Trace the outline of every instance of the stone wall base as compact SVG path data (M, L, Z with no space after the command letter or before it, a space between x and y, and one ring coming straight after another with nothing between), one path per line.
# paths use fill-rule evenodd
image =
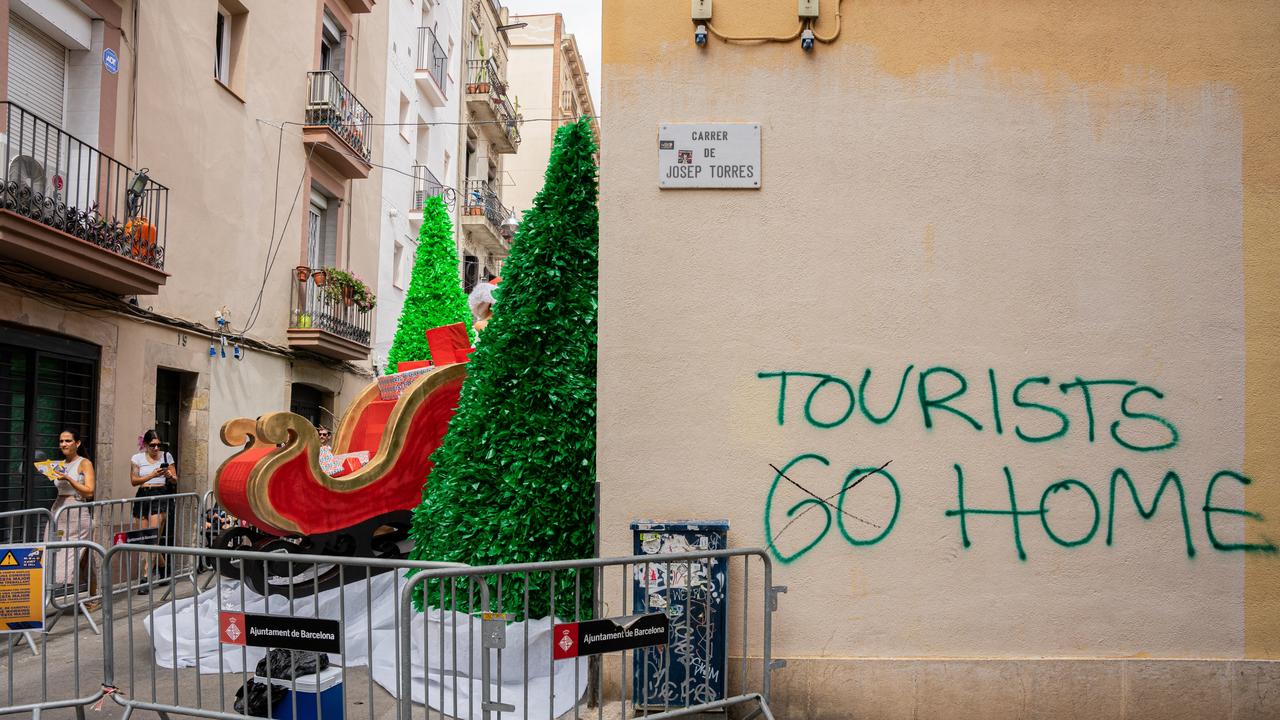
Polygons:
M909 659L787 658L787 667L774 671L771 705L776 718L819 720L1025 720L1280 720L1280 661L1256 660L1086 659ZM616 656L605 656L605 697L616 697L620 669ZM741 693L741 658L730 662L729 694ZM758 691L760 684L760 660L748 660L748 691Z

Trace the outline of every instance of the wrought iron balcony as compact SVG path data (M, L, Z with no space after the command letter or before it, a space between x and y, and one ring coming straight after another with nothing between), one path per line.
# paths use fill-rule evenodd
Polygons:
M168 277L164 272L168 211L168 188L150 179L146 169L136 171L13 102L3 102L3 163L0 174L0 255L47 272L119 294L155 294Z
M348 178L366 178L371 168L372 146L372 115L331 70L308 72L308 97L305 114L304 142L311 144L327 161Z
M506 221L511 215L511 211L501 204L501 198L493 190L489 181L479 180L468 180L466 184L466 190L464 202L464 215L483 215L494 227L500 231Z
M374 313L360 310L353 302L349 305L342 297L336 297L317 284L313 275L300 282L291 277L291 306L288 342L291 347L302 348L327 356L345 360L361 360L367 358L370 348Z
M511 232L506 222L512 215L512 211L503 205L500 198L488 181L482 180L467 180L463 194L461 223L465 231L480 234L481 239L496 249L508 250Z
M441 106L445 105L447 94L447 69L449 57L443 46L438 41L432 28L420 26L417 51L417 64L415 78L424 91L432 105Z
M413 166L414 185L411 212L421 212L427 199L431 197L440 196L444 198L447 204L453 204L454 191L450 188L446 188L430 171L426 166Z
M497 65L492 59L484 60L469 60L467 64L466 102L472 119L497 153L516 153L520 141L517 113L507 95L507 86L500 76Z

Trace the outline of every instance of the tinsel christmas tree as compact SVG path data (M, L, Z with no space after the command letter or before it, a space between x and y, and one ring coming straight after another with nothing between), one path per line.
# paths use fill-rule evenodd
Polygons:
M427 199L423 208L423 216L411 279L388 358L386 374L394 373L398 362L430 360L430 355L425 330L464 321L471 333L471 317L466 296L461 287L458 274L458 256L446 204L439 195Z
M458 408L442 446L433 456L434 467L413 519L414 559L485 565L593 557L595 462L598 220L595 142L588 120L579 121L558 129L542 188L520 225L496 295L496 311L472 357ZM556 615L563 618L590 615L592 571L556 573ZM534 573L529 582L529 617L550 615L551 578ZM507 611L524 615L524 589L513 577L502 588L502 604ZM444 606L464 610L465 583L455 599L447 583ZM438 584L431 582L426 604L441 607ZM420 608L423 599L420 585L416 599Z

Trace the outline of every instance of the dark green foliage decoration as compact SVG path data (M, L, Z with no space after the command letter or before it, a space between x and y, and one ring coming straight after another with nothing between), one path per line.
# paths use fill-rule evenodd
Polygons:
M427 198L423 211L423 216L411 279L388 358L386 374L394 374L398 362L430 360L430 353L425 334L426 330L463 321L471 334L471 317L466 296L461 287L458 274L459 262L451 224L446 205L440 196Z
M588 120L581 120L558 129L542 188L521 223L495 295L495 313L472 356L458 409L443 443L433 456L434 468L412 521L413 559L462 562L475 566L593 557L594 549L598 218L595 143ZM555 614L563 619L590 616L592 571L556 573ZM437 581L429 581L427 605L460 610L481 609L468 600L477 588L445 582L443 606ZM526 600L522 576L504 580L499 602L496 583L490 586L491 605L523 617ZM528 617L551 615L551 576L534 572L529 578ZM414 600L422 608L421 584Z

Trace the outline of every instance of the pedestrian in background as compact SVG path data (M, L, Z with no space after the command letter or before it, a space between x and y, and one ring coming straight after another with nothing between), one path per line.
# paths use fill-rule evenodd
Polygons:
M68 430L60 433L58 443L63 463L54 466L53 474L50 478L57 490L57 497L50 510L55 523L52 541L91 540L92 522L88 507L77 507L94 500L96 477L93 464L89 459L80 455L81 440L76 432ZM57 551L53 559L54 583L68 586L76 580L76 570L81 554L70 548L65 548Z
M131 484L138 488L132 513L140 529L156 529L156 545L164 531L164 525L171 503L168 499L152 499L158 496L173 495L176 491L177 474L172 455L165 448L165 444L154 429L150 429L143 435L143 452L136 453L131 459ZM160 577L166 576L168 568L159 557L155 573ZM138 589L138 594L148 594L150 585L145 584ZM151 572L147 562L144 571L144 578Z
M493 292L501 281L501 277L491 273L485 280L477 284L468 297L468 304L473 316L473 326L477 332L484 330L492 316L492 309L495 303Z

